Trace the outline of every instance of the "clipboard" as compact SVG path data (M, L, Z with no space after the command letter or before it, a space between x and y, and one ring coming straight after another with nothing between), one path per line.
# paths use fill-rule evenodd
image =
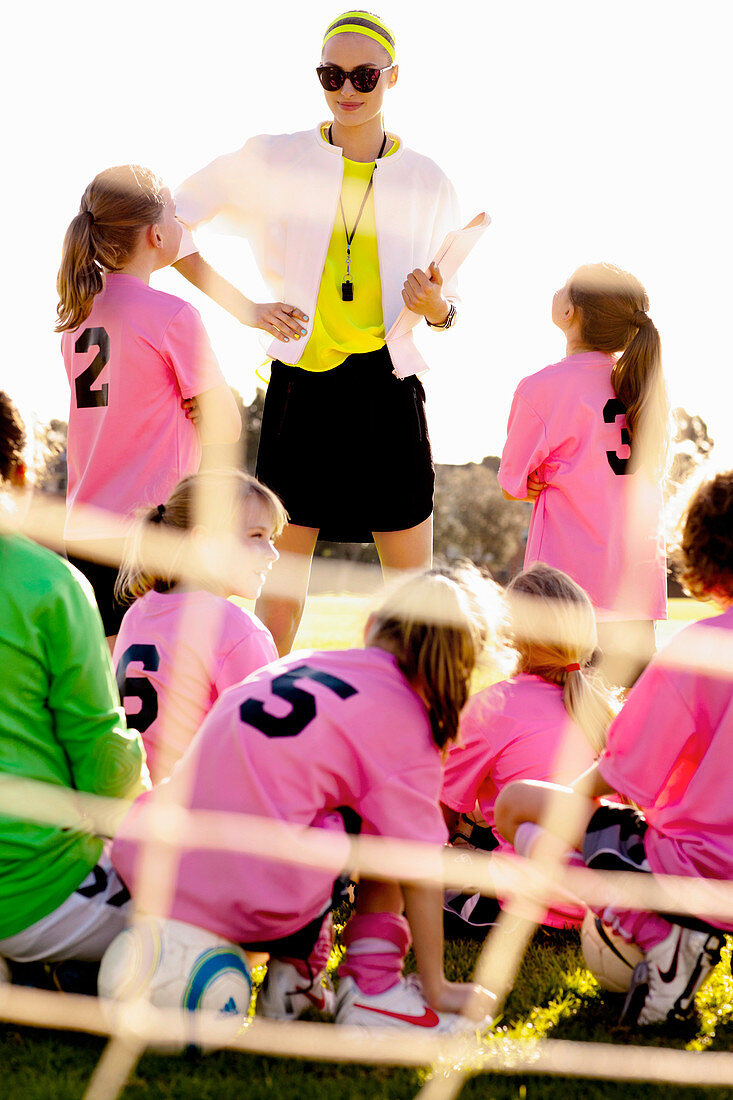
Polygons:
M433 261L439 268L443 279L446 283L453 277L490 224L492 220L487 213L483 212L474 217L464 228L450 231L444 239L436 253ZM385 342L394 341L408 334L424 318L404 306L385 337Z

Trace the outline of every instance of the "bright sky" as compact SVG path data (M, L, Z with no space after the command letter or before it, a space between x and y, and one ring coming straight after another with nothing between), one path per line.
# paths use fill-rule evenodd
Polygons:
M395 31L401 76L385 102L385 125L442 166L457 187L464 221L485 208L494 222L462 271L460 323L450 333L421 332L421 346L433 369L424 377L436 460L459 463L501 451L512 392L520 378L563 356L563 340L550 321L551 294L581 262L607 259L631 270L645 285L662 339L671 400L706 419L721 461L733 462L731 353L727 345L731 296L730 140L730 49L732 16L728 0L699 0L694 6L670 0L454 0L378 0L378 11ZM0 384L15 398L28 422L67 415L68 391L54 325L55 281L63 235L87 183L101 168L130 161L149 165L172 186L219 154L237 148L252 134L310 129L327 114L315 73L324 26L344 8L330 0L253 2L164 0L88 4L69 2L17 5L5 16L6 54L2 72L6 165L0 184L5 217L2 293L5 335ZM171 270L153 275L153 285L192 299L201 311L228 381L250 400L262 355L257 335L234 322ZM269 300L243 242L210 235L201 243L208 258L252 299Z

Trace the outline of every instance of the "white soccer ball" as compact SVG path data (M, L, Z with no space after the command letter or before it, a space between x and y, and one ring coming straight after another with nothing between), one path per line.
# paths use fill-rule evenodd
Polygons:
M246 954L239 946L219 936L184 922L145 916L119 934L105 951L99 971L98 988L99 996L122 1001L144 996L157 1008L179 1008L192 1012L215 1013L239 1021L248 1014L252 987L251 973Z
M644 959L644 952L635 944L629 944L606 925L591 911L587 909L581 928L581 944L586 965L602 988L611 992L624 993L628 992L634 970L637 964Z

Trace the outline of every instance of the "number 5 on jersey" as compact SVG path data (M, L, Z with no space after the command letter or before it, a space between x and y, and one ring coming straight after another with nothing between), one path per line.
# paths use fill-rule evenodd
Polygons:
M296 679L311 679L328 688L343 700L358 693L356 689L342 680L324 671L302 664L272 679L271 686L272 693L277 697L286 700L291 706L290 713L281 717L270 714L261 701L250 699L240 705L240 718L270 738L297 736L316 716L317 708L313 694L295 686Z

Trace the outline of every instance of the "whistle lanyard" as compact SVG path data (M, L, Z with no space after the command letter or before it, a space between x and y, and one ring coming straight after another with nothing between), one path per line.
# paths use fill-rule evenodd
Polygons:
M341 194L339 198L339 203L346 239L346 278L341 287L341 296L343 301L353 301L353 284L350 278L351 245L354 239L357 228L373 185L373 177L377 166L375 161L357 216L351 231L348 231ZM387 136L385 131L380 149L376 159L380 159L383 154L387 140ZM332 127L329 127L328 136L329 143L332 144Z

